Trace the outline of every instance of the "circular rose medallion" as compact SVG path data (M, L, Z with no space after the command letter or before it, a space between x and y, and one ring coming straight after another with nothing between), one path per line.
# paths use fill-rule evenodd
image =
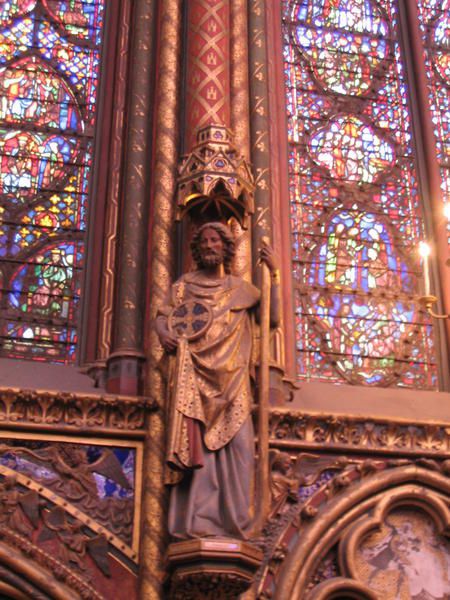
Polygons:
M171 310L168 320L168 326L170 331L180 337L183 337L190 341L198 338L205 334L209 327L212 321L212 311L209 305L203 302L196 300L186 300Z

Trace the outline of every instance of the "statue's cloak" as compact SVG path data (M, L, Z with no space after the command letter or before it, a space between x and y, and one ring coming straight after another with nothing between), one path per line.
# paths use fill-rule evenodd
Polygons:
M178 347L176 359L169 376L170 413L167 464L178 469L202 467L202 441L207 450L214 451L221 449L230 442L250 415L252 402L250 383L250 375L252 355L252 335L251 310L259 301L260 293L258 289L246 281L230 275L215 280L205 276L201 270L183 275L172 287L170 301L159 313L167 316L172 308L187 300L196 300L208 304L212 311L212 323L204 335L193 341L181 340Z

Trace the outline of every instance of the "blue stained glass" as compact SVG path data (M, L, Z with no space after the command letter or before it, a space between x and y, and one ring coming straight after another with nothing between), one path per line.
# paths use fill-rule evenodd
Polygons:
M26 18L18 22L16 22L10 27L0 32L0 65L9 62L11 58L20 56L24 52L33 44L34 23L34 19L30 18Z
M74 45L70 44L47 22L44 22L39 25L38 36L38 45L42 56L49 60L56 60L58 69L65 75L72 86L79 92L83 92L88 103L93 103L94 98L96 77L91 75L96 74L98 67L99 55L98 51L87 49Z
M64 363L72 363L75 359L81 275L84 261L84 240L93 146L92 133L94 126L101 37L103 28L103 0L11 0L0 4L0 275L2 282L4 311L0 316L1 351L3 356Z

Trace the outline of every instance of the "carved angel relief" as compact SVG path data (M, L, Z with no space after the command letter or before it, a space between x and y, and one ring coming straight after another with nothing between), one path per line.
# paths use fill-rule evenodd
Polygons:
M50 489L88 514L99 523L129 544L132 534L134 496L132 486L123 472L122 466L113 452L108 448L99 448L99 457L90 461L88 454L90 447L76 444L65 444L61 443L32 449L20 446L0 445L0 463L23 473ZM120 493L113 496L100 496L97 481L99 474L118 488Z
M278 450L272 450L270 458L271 471L270 478L271 502L271 509L270 516L276 516L283 512L284 508L287 503L298 503L298 491L301 478L296 471L296 458L294 458L286 452L282 452Z
M17 481L15 475L11 475L4 478L0 483L0 525L4 527L9 527L23 535L30 537L33 530L37 527L39 519L39 498L37 492L31 491L24 493L20 493L16 486Z

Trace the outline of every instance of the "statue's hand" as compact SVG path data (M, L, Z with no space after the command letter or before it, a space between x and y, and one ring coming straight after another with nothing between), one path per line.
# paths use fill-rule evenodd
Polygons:
M171 352L175 351L178 345L178 340L177 336L167 330L159 332L159 337L161 344L166 352Z
M173 352L177 348L178 344L178 339L175 334L169 331L167 324L167 319L163 316L159 316L156 320L156 330L161 344L166 352Z
M260 260L266 263L271 273L273 273L279 270L279 262L278 257L271 246L263 240L262 245L259 252L260 256Z

